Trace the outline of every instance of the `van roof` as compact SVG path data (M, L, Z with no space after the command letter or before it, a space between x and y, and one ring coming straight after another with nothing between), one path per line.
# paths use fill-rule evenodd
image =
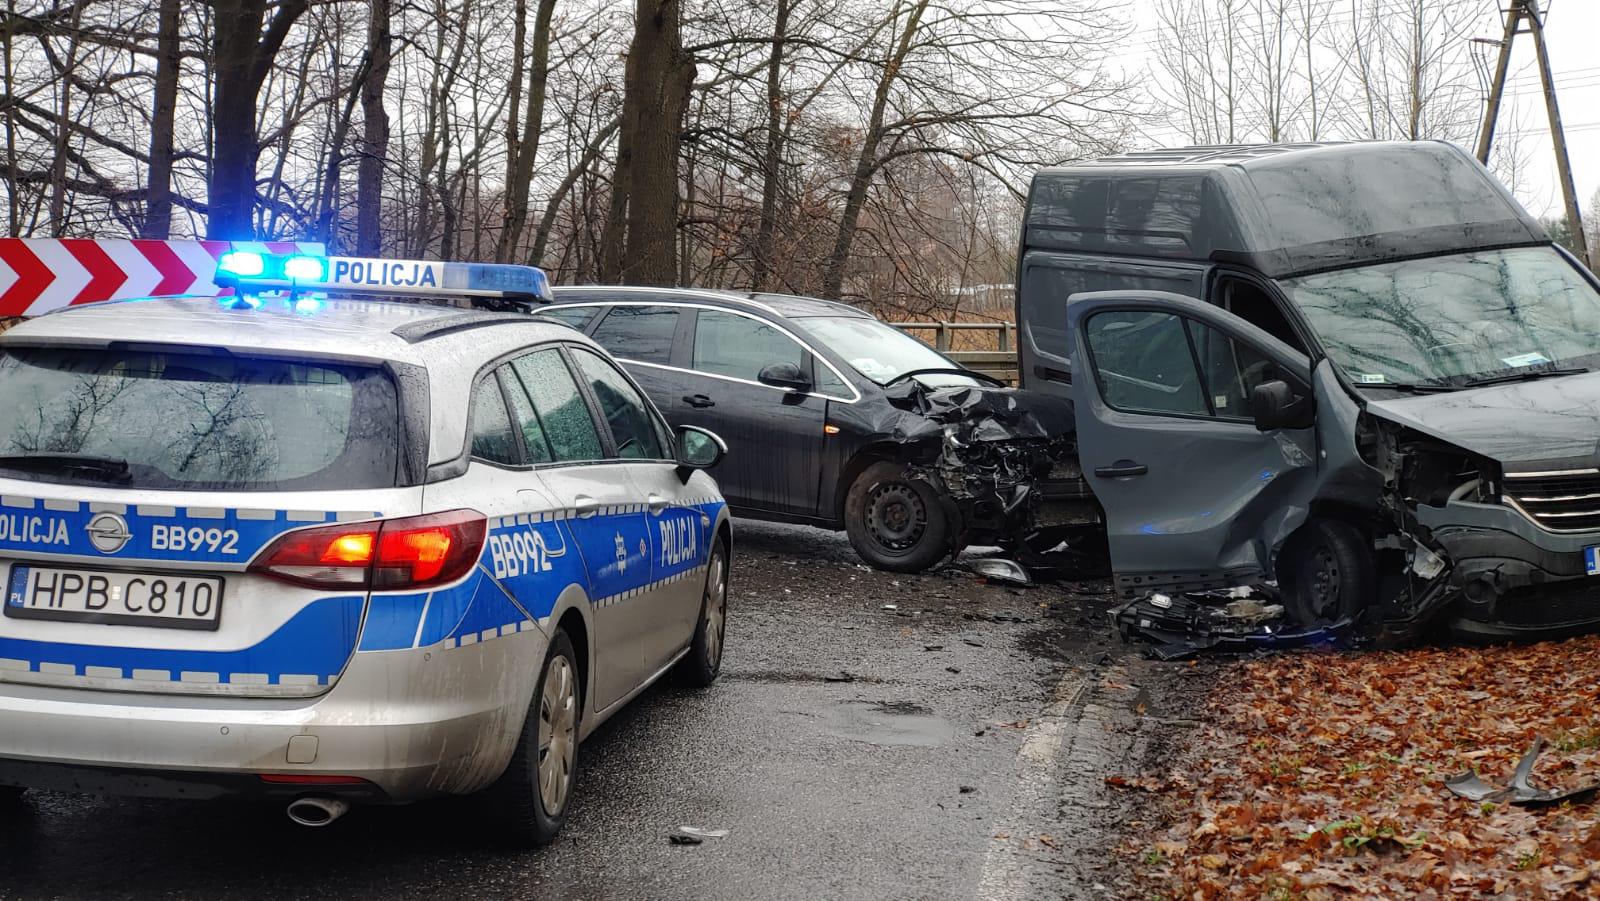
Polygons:
M1133 152L1042 170L1035 176L1028 200L1023 250L1050 250L1242 263L1275 277L1367 264L1381 260L1489 247L1549 243L1549 235L1478 162L1455 146L1444 142L1328 142L1194 147Z

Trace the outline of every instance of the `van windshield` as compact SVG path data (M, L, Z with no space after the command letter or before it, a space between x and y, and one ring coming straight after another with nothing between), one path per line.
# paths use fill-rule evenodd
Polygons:
M0 476L51 481L88 482L137 488L212 490L312 490L382 488L396 485L399 454L398 403L394 384L381 369L320 362L301 362L217 354L97 349L8 347L0 349L0 390L7 402L0 406Z
M1600 293L1551 246L1473 252L1389 263L1287 279L1282 283L1292 302L1300 308L1332 359L1358 385L1434 385L1448 387L1519 372L1600 366Z

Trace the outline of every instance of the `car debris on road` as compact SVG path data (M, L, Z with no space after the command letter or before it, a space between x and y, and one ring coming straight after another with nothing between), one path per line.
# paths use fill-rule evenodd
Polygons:
M1482 780L1476 772L1469 771L1446 780L1445 786L1452 794L1473 802L1509 803L1516 806L1535 808L1551 806L1567 801L1590 800L1600 789L1600 782L1562 790L1545 789L1534 786L1530 781L1533 769L1546 744L1544 737L1538 737L1518 764L1508 787L1497 789Z

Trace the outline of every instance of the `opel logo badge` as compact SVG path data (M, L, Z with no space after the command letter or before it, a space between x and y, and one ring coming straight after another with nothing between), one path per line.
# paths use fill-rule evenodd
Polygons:
M114 554L123 549L132 536L126 522L122 516L112 513L100 513L92 518L86 527L91 543L96 550L104 554Z

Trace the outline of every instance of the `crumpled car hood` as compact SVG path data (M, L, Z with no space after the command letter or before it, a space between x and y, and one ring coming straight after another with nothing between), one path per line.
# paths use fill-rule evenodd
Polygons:
M1600 449L1600 372L1463 390L1457 392L1369 400L1369 410L1384 418L1502 463L1529 463L1580 457L1593 458Z
M899 441L911 443L943 437L947 426L958 426L964 443L1021 440L1052 440L1075 434L1074 410L1071 401L1039 392L1020 389L979 386L963 386L932 389L907 381L890 390L888 399L898 412L880 429Z

